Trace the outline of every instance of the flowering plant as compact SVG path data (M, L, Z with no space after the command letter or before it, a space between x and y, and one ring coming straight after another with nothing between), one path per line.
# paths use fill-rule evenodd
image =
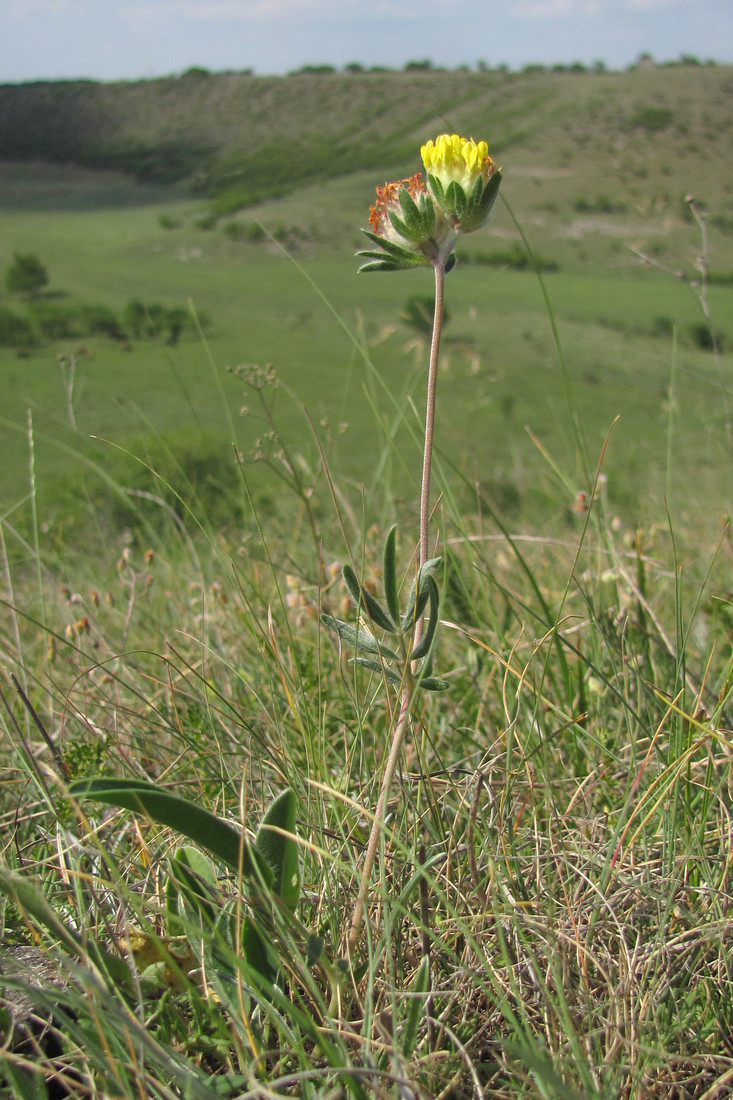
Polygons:
M475 231L488 221L499 190L502 173L488 153L487 143L444 133L420 148L427 181L420 173L377 187L377 199L370 209L369 229L362 230L376 248L357 253L368 261L359 271L392 271L432 265L435 278L435 301L429 364L420 506L420 537L415 573L406 612L400 613L395 567L395 527L387 535L384 556L384 605L361 584L350 566L344 566L343 578L355 602L359 621L357 627L327 614L321 618L339 639L356 650L355 663L381 674L385 683L398 687L400 703L386 759L348 939L349 955L355 951L361 931L371 874L377 854L390 788L411 716L414 697L419 690L444 691L450 683L431 675L439 614L440 593L435 575L443 559L429 556L428 527L430 512L430 488L439 350L444 310L444 275L455 264L454 247L461 234ZM391 635L387 644L377 633Z
M487 142L463 138L456 134L443 134L423 145L420 150L428 183L423 182L421 173L377 187L376 203L370 207L370 230L362 230L378 248L357 253L370 261L362 265L360 271L391 271L426 265L438 265L449 271L454 262L453 251L459 235L478 229L488 221L499 190L501 171L489 155Z

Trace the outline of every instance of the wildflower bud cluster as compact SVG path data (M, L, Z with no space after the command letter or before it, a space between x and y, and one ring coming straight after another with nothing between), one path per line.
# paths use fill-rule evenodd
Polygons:
M499 190L501 171L489 155L487 143L448 134L444 134L422 146L421 153L426 176L424 182L421 173L378 187L376 202L370 207L369 230L362 230L377 248L358 252L369 261L361 266L360 271L391 271L426 265L440 265L449 270L453 262L453 251L459 235L477 230L488 221Z

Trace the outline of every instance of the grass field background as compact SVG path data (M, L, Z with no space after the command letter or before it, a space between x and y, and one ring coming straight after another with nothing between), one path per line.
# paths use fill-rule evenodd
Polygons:
M278 393L276 415L282 433L312 461L316 447L300 405L317 421L328 417L332 442L328 458L345 477L370 481L362 456L379 444L380 423L390 425L395 411L380 393L380 379L396 394L420 394L426 343L400 316L411 297L431 297L430 277L416 272L397 278L357 277L358 225L365 223L373 178L313 186L297 196L238 216L243 226L257 221L281 239L242 244L221 227L198 229L199 204L162 197L152 206L146 189L103 175L34 167L25 173L33 186L17 189L18 166L6 166L10 197L0 217L5 260L16 251L37 251L49 268L52 301L92 302L119 312L132 299L190 308L208 319L204 343L192 328L174 348L131 339L129 350L102 336L46 342L20 359L11 348L0 351L5 396L3 508L21 510L28 491L27 415L32 411L36 450L36 490L48 523L83 515L80 497L99 498L94 476L79 468L79 455L88 455L140 488L142 473L111 448L89 441L95 435L154 462L164 446L192 465L196 448L216 472L233 472L230 443L249 456L260 433L257 418L238 415L247 395L226 368L241 363L272 363L292 397ZM610 500L636 519L652 506L658 519L664 490L704 523L724 501L730 361L724 338L733 328L730 287L713 285L706 290L713 329L722 335L723 355L699 349L689 332L705 322L694 278L698 228L682 220L683 195L676 196L675 215L574 219L541 224L526 215L521 226L533 250L560 267L542 275L566 362L561 366L541 285L533 272L463 262L449 279L438 444L471 483L478 481L524 516L545 524L556 510L555 477L524 429L536 435L576 491L586 488L606 434L618 416L604 463ZM507 210L501 209L492 229L468 242L477 253L524 247ZM666 218L668 230L662 262L687 275L686 281L637 258ZM75 354L74 404L77 432L71 433L59 355ZM521 218L526 177L515 182L510 162L504 192ZM726 238L710 227L720 270L726 270ZM580 423L588 451L581 459L571 427L573 416ZM404 494L414 475L396 470L395 492ZM694 469L695 493L685 493ZM161 214L179 227L164 229ZM73 193L80 209L67 209Z

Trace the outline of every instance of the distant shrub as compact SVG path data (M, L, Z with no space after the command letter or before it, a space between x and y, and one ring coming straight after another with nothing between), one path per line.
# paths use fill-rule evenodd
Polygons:
M122 316L124 325L133 337L137 339L155 334L151 327L148 311L144 303L138 300L132 300L126 305Z
M654 105L650 105L639 108L631 117L629 123L632 128L639 128L653 132L665 130L671 125L674 119L674 115L672 109Z
M421 60L412 60L407 62L404 66L404 72L430 72L433 68L433 62L429 59L425 59Z
M140 182L168 185L190 177L208 164L212 150L200 143L181 141L173 141L150 144L134 139L120 139L111 144L103 143L88 146L78 161L93 168L111 169L131 175Z
M332 65L326 64L315 65L309 64L310 65L305 65L295 71L294 75L316 75L331 74L336 71Z
M164 213L160 215L158 220L160 227L166 230L174 230L182 227L183 221L180 219Z
M652 322L652 334L661 337L668 337L672 335L675 327L675 323L669 316L663 315L657 315Z
M25 318L16 314L4 306L0 306L0 346L17 348L32 347L36 346L38 342L38 336L32 324Z
M29 297L35 296L49 281L47 270L36 254L31 253L20 253L16 252L10 265L7 270L5 280L6 287L9 293L17 293Z
M583 197L578 197L574 200L573 207L576 212L584 213L603 214L625 214L628 209L627 204L622 201L614 201L605 195L600 195L593 199L587 199Z
M535 269L546 272L555 272L559 270L559 263L533 252L533 263L525 249L517 243L505 248L496 250L489 253L479 252L464 254L456 254L461 263L522 270Z
M57 302L41 301L33 304L30 308L31 317L38 329L46 339L53 340L71 338L81 335L83 330L78 306Z
M246 238L247 228L242 222L232 221L225 224L223 228L224 234L234 241L238 241Z
M174 346L178 343L180 336L183 331L190 323L190 317L188 311L181 307L176 307L168 309L164 313L164 330L167 334L166 341L167 346Z
M122 315L123 325L133 338L154 340L163 338L169 346L176 346L184 330L191 327L193 323L191 316L187 310L181 307L168 307L156 302L148 303L135 299L127 303ZM200 314L197 319L201 327L207 327L210 322L207 316Z
M234 221L227 223L224 227L224 232L232 241L246 241L250 243L256 243L261 241L266 238L266 233L263 227L258 223L254 222L248 223Z
M195 228L205 231L213 230L216 226L218 218L217 214L213 212L208 212L210 213L200 215L195 218L194 222Z
M713 332L708 324L704 322L690 324L687 329L687 334L694 346L703 351L712 351L716 349L720 351L723 349L723 334L718 332Z
M80 318L86 332L91 335L99 334L108 336L115 340L121 341L125 339L125 334L120 325L119 319L112 309L101 305L88 304L82 306L79 312Z

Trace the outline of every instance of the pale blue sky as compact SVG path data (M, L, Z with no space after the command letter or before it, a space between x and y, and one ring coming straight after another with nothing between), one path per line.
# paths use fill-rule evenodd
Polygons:
M178 73L195 64L214 70L251 68L259 74L287 72L307 64L327 63L339 67L350 62L399 68L407 61L426 59L448 67L485 61L491 67L504 63L515 69L536 61L544 64L603 61L611 68L625 68L645 51L659 60L675 60L682 54L733 63L733 3L729 0L0 0L0 83L31 80L82 77L105 80L142 78Z

